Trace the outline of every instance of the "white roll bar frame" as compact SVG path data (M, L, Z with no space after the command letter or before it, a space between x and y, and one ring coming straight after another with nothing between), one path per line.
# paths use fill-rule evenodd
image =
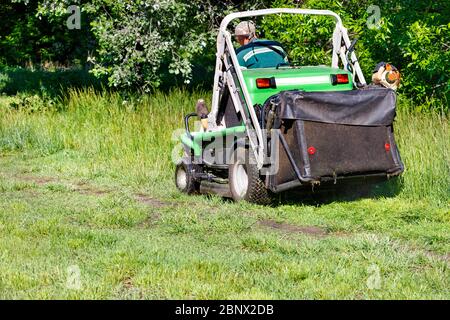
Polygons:
M228 25L232 20L242 18L274 14L294 14L313 15L332 16L336 21L336 25L333 35L333 46L331 67L339 68L339 58L346 70L349 64L346 57L347 50L351 45L347 30L342 24L341 18L335 13L329 10L300 9L282 8L276 8L274 9L267 9L232 13L226 16L221 23L217 40L216 64L213 91L211 116L212 120L215 124L219 106L220 90L220 86L219 81L228 86L236 111L240 112L248 133L250 145L255 154L257 162L258 168L261 169L265 161L264 146L265 146L263 133L254 110L252 100L245 85L243 76L233 45L231 34L227 30ZM361 85L366 85L365 79L354 51L350 57L352 61L352 66L355 72L355 76ZM240 84L240 89L234 82L233 76L230 70L231 67L226 58L227 51L228 53ZM242 90L242 94L250 116L248 119L244 107L240 101L239 90Z

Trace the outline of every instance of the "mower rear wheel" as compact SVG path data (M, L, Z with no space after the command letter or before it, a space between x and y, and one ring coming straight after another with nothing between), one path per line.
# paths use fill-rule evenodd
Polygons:
M175 182L177 189L184 193L191 194L198 192L199 188L199 184L194 178L194 166L185 162L186 161L182 161L176 166L175 175Z
M269 192L266 188L263 180L261 179L254 154L246 148L242 147L238 147L233 153L229 167L229 185L233 200L238 201L245 200L252 203L261 204L269 204L271 200Z

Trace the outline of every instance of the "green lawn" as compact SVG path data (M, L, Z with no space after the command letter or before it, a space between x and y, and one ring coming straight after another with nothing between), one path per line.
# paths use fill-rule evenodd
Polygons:
M125 99L116 94L71 91L69 96L58 102L58 113L42 103L39 110L30 110L29 102L18 101L13 97L0 97L0 298L29 299L286 299L426 299L450 299L450 190L448 118L442 116L413 114L400 110L396 127L397 138L407 170L400 180L380 185L371 193L372 197L348 200L352 190L311 200L303 197L291 197L269 207L233 202L216 197L181 195L174 187L171 151L176 142L171 140L172 130L182 127L182 114L192 110L195 101L202 93L173 92L170 96L159 94Z

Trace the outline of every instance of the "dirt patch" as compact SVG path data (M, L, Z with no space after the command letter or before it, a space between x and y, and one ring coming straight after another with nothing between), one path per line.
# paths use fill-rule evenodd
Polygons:
M158 221L160 218L161 217L159 213L153 213L147 217L143 222L139 223L139 225L138 226L142 228L149 228L155 226Z
M286 223L281 223L271 220L263 220L258 222L259 226L267 227L285 232L290 233L299 233L313 236L318 237L323 237L329 234L324 228L312 226L301 226L293 225Z
M426 255L432 258L434 258L445 262L450 263L450 253L449 253L442 255L438 253L430 251L428 251L427 250Z
M88 182L84 181L80 181L74 184L78 187L72 190L73 192L77 192L81 194L88 195L97 195L99 196L111 193L113 191L102 189L96 188L90 185Z
M135 194L135 197L137 201L143 204L156 208L160 208L167 207L173 204L159 200L147 195L140 193L137 194Z
M124 287L127 289L130 289L134 287L132 279L130 277L126 277L122 282Z
M408 244L399 240L395 240L400 244L398 245L400 249L411 253L420 253L425 256L432 259L442 261L448 264L450 264L450 253L441 253L433 251L429 249L424 248L420 246Z
M75 183L76 186L78 186L70 191L77 192L81 194L88 195L98 195L98 196L107 194L112 191L106 190L98 189L89 185L86 181ZM41 186L46 185L52 183L61 183L62 181L56 178L50 177L26 176L28 175L15 175L14 178L22 181L34 183Z
M77 188L72 190L73 192L77 192L81 194L88 195L104 195L110 193L110 191L97 189L90 187L85 187L81 188Z
M136 193L138 194L134 194L136 200L141 203L149 207L159 209L169 207L173 207L174 203L165 202L158 199L156 199L148 195L140 193ZM151 212L151 213L144 221L139 224L140 227L144 228L148 228L154 226L158 221L161 217L160 213L156 210Z
M55 178L49 177L39 177L31 176L15 175L14 178L15 178L22 181L35 183L39 185L44 185L49 183L58 182L59 182L59 180Z
M27 190L25 191L24 192L24 193L27 197L34 198L39 196L41 194L35 190Z

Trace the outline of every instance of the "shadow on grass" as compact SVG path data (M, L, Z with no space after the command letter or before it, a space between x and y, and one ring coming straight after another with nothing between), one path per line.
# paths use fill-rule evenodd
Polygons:
M308 189L298 189L287 191L274 197L274 205L292 205L299 204L319 206L329 204L335 202L349 202L364 199L372 199L391 198L397 196L401 191L403 187L403 181L401 177L396 177L389 180L376 182L364 183L345 184L329 185L315 188L314 190Z
M54 71L50 71L38 69L34 70L27 68L0 66L0 92L7 95L28 94L43 96L51 98L57 98L63 96L67 89L72 88L93 88L100 91L103 87L103 83L97 79L85 69L81 68L63 69L58 69Z

